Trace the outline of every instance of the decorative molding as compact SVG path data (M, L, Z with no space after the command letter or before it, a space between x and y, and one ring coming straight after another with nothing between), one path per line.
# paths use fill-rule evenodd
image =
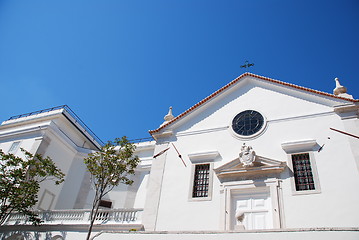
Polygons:
M262 130L266 130L268 128L268 124L281 122L286 121L293 121L298 120L307 119L325 116L335 115L335 111L327 111L329 112L325 112L312 114L300 116L296 116L284 118L272 119L266 119L266 125L264 129ZM210 132L224 131L229 129L232 132L230 125L226 125L228 126L224 126L216 128L211 128L198 130L190 131L178 132L174 135L177 137L187 136L199 134L212 133ZM155 136L162 134L151 134ZM263 131L257 135L261 135L264 131ZM243 137L239 138L243 140Z
M237 158L228 163L225 164L215 169L214 170L219 178L222 180L228 180L232 181L233 179L238 178L245 177L249 179L251 178L255 178L258 176L277 174L284 171L286 167L286 162L271 159L260 156L256 156L255 160L252 166L246 166L241 162L239 158Z
M334 115L335 113L332 111L327 111L329 112L324 112L312 114L304 115L300 116L296 116L284 118L273 119L271 120L267 120L267 123L274 123L286 121L300 120L314 118L318 117Z
M33 115L30 115L28 116L15 119L7 120L2 122L1 126L6 126L11 124L12 126L16 126L21 125L25 122L30 122L30 121L34 122L38 121L49 120L54 116L56 115L60 115L63 111L65 109L57 109L50 112L45 112Z
M147 157L143 158L140 158L140 162L136 169L136 171L149 171L151 170L152 162L153 158L151 157Z
M173 135L173 131L171 130L167 130L165 131L160 133L152 134L153 138L156 140L160 138L163 138L168 137L172 135Z
M29 128L14 130L16 131L11 131L3 133L0 134L0 138L14 137L15 136L28 134L39 133L41 134L38 137L42 136L41 131L43 131L47 129L48 127L48 123L45 123L45 124Z
M316 141L317 140L299 140L301 141L297 141L282 143L281 145L283 150L287 153L299 152L304 151L314 151L314 148L319 145L318 144Z
M188 154L188 156L190 160L192 163L207 162L213 162L216 157L219 156L219 152L216 150L212 150L214 151L207 151L203 152L193 153Z
M255 152L251 146L247 146L246 147L245 142L241 148L241 152L239 154L239 159L243 166L245 167L249 167L253 166L255 161L256 161L257 157Z
M267 178L264 182L263 179L259 180L245 178L245 179L238 181L231 181L223 182L224 194L221 195L222 199L224 203L222 206L221 217L223 220L223 224L222 226L224 230L234 230L235 226L231 224L235 217L234 206L235 203L234 198L235 196L244 195L249 195L257 193L266 193L271 199L271 208L270 210L273 221L273 228L276 229L282 228L281 223L283 217L280 213L280 209L281 207L279 201L281 197L281 191L278 191L279 181L276 177L271 178Z
M332 99L332 101L341 102L359 102L359 100L349 99L337 96L327 93L307 88L292 84L273 79L261 76L247 72L241 75L226 85L210 95L202 100L173 119L165 124L154 130L150 130L149 133L153 135L159 132L163 129L177 121L192 112L196 109L210 101L215 98L223 92L231 88L238 83L242 82L247 79L252 80L258 80L262 82L268 83L273 85L274 84L279 87L284 87L293 90L295 90L301 93L308 94L318 97L324 97L327 99Z
M46 189L45 189L39 202L38 207L39 210L47 210L51 209L52 206L55 199L56 195L50 191Z
M136 151L142 150L140 151L149 150L154 150L156 145L155 141L151 141L147 142L143 142L135 143L136 149Z
M210 132L224 131L228 129L230 127L228 126L225 126L216 128L211 128L205 129L192 131L178 132L176 135L176 137L186 136L199 134L212 133Z
M358 118L359 114L359 105L355 104L348 104L346 105L339 105L334 107L334 111L340 116L342 120L354 118Z

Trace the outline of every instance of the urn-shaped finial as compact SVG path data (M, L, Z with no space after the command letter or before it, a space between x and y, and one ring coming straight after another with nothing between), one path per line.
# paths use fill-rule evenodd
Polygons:
M335 78L336 86L334 90L333 91L334 95L341 97L353 99L352 95L347 94L347 88L341 85L338 78Z
M333 91L334 95L338 95L337 96L340 94L348 92L347 91L347 90L344 86L343 87L340 83L338 78L335 78L336 86L334 90Z
M172 113L172 107L170 107L168 112L167 115L164 116L164 120L166 120L160 125L162 126L164 125L173 119L174 119L174 117Z
M164 120L168 122L169 121L171 121L174 117L172 113L172 105L169 109L168 113L169 114L165 115Z

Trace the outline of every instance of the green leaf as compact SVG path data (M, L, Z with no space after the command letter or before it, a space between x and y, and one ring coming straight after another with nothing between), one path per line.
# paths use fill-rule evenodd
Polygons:
M121 138L117 138L113 141L108 141L99 151L89 154L88 157L84 159L87 169L90 173L95 192L95 196L90 217L91 221L87 238L89 239L96 214L98 209L98 205L100 201L104 196L106 194L121 183L129 185L134 182L128 176L135 174L135 169L139 163L139 158L133 155L136 148L134 144L130 143L125 136Z
M23 149L21 149L25 155L25 159L16 156L12 154L5 154L0 148L0 219L0 225L4 224L8 216L13 212L17 212L22 213L28 216L29 221L36 225L41 223L37 216L33 211L33 207L38 201L37 196L40 186L40 182L51 178L55 180L55 184L64 181L64 175L49 157L44 158L42 155L36 154L35 156Z

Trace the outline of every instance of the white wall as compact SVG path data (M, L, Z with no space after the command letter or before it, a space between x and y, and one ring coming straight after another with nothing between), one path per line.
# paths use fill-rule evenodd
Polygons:
M148 233L142 232L115 232L111 231L100 233L93 239L98 240L115 240L119 239L134 240L204 240L202 239L211 240L235 240L239 239L246 240L260 240L264 238L267 240L285 240L289 239L294 240L307 240L318 239L335 240L339 239L344 240L357 240L359 237L359 232L355 230L324 229L320 230L308 229L294 229L290 231L277 231L255 232L244 232L240 233L236 232L171 232L152 232ZM32 239L36 236L40 240L44 239L63 240L69 240L82 239L86 237L87 232L67 232L54 231L50 232L27 232L28 237L24 239ZM6 240L12 234L6 234L4 238ZM96 232L94 232L92 236L96 236ZM63 238L55 238L60 236Z
M313 152L315 162L317 166L321 191L317 194L293 195L291 181L288 168L278 177L283 181L282 185L283 211L282 215L285 226L290 228L313 227L359 227L357 217L359 213L359 192L355 190L359 183L358 171L350 144L347 136L335 133L328 128L332 127L345 129L341 119L334 111L333 106L345 102L340 100L321 98L312 94L305 94L286 92L282 89L277 89L272 86L264 88L249 84L240 89L233 89L163 130L172 129L173 136L165 137L160 140L173 142L184 159L186 168L177 155L176 151L172 148L167 152L163 178L161 182L161 189L159 207L155 230L220 230L220 217L222 209L219 196L221 183L215 175L213 181L213 195L211 201L189 201L191 174L191 164L187 154L216 150L220 155L214 162L214 169L237 158L243 143L252 147L258 155L284 162L288 162L288 156L280 144L294 141L311 140L316 141L317 145ZM234 136L230 129L230 125L234 116L240 112L248 109L255 110L263 114L267 121L267 128L260 136L250 139L240 139ZM319 145L326 144L321 152L317 152Z
M83 159L91 150L78 147L79 144L83 144L85 138L82 133L72 126L68 120L57 110L53 114L49 113L39 114L4 122L0 127L0 148L7 152L11 145L15 141L21 141L20 146L15 154L24 157L20 150L20 147L26 149L32 153L39 153L46 157L50 157L65 175L65 182L59 185L55 185L54 181L45 181L40 184L40 190L38 194L38 204L34 207L42 210L55 209L70 209L74 208L81 186L84 174L86 169L83 163ZM88 147L94 147L84 144Z

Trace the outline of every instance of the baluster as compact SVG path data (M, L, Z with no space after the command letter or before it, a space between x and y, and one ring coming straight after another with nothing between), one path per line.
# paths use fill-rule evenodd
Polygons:
M122 221L121 220L121 214L120 216L121 212L120 211L116 211L116 222Z
M121 211L119 213L119 221L122 222L123 222L124 217L124 213L125 212Z
M46 222L55 224L56 221L64 223L69 222L83 221L88 222L90 218L89 217L90 212L87 210L69 210L59 211L55 210L53 211L42 211L38 212L39 218ZM101 209L95 216L95 221L99 221L103 223L114 221L118 224L140 221L141 217L141 210L127 209L117 209L105 210ZM7 222L19 222L26 224L30 224L27 217L23 214L17 213L13 213L8 218Z
M136 217L137 211L133 210L135 211L132 211L132 220L133 222L136 221Z

